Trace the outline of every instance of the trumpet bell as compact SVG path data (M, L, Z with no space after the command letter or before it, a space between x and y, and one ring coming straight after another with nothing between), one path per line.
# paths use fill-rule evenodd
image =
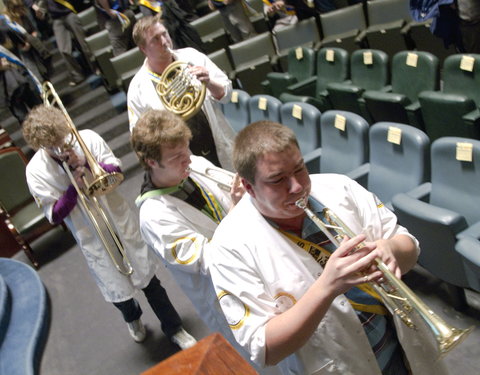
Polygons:
M455 347L463 342L468 336L474 328L473 326L462 330L454 327L448 326L448 330L450 331L450 334L446 336L439 335L438 344L441 358L442 357L447 354Z
M156 88L157 93L165 108L171 112L187 120L194 116L200 110L206 95L206 85L188 72L188 64L180 61L175 61L168 66L162 74L161 79Z
M123 174L118 172L112 172L114 173L104 174L99 176L92 181L90 183L87 189L89 196L99 196L107 194L114 190L124 179Z

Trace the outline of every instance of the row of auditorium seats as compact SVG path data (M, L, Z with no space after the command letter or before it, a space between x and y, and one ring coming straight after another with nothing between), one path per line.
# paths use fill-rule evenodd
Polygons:
M316 52L306 47L300 47L290 50L288 56L288 73L268 73L263 84L267 91L284 102L291 101L301 101L314 105L322 111L334 108L354 112L364 117L371 123L382 121L391 121L409 124L425 131L432 140L448 135L480 139L480 92L478 88L480 84L480 54L454 54L445 59L440 73L440 65L437 57L428 52L420 51L403 51L396 53L391 61L386 53L380 50L364 49L355 51L349 55L347 51L339 48L322 48ZM440 82L444 83L439 91Z
M287 54L293 47L306 46L316 49L323 47L340 47L350 52L362 48L383 49L391 58L396 51L420 49L434 53L442 62L444 57L451 54L453 50L446 50L438 39L432 35L428 29L429 23L419 23L412 21L409 13L408 0L377 0L367 2L364 8L360 3L320 15L318 19L310 18L284 28L273 34L269 30L261 10L262 2L254 1L250 3L258 13L251 16L251 20L260 20L265 26L257 26L258 35L242 42L232 44L224 28L218 11L212 12L192 22L192 26L197 30L204 43L204 48L213 60L225 71L238 87L252 94L265 93L260 83L268 72L287 70ZM113 59L107 33L103 30L90 35L87 40L105 78L106 86L113 90L119 89L127 90L129 81L137 68L142 64L143 57L139 51L135 49ZM95 29L88 17L84 17L83 26L90 32ZM403 43L393 42L391 38L403 40ZM412 36L421 33L418 39Z
M418 263L448 284L453 306L459 309L464 308L466 303L464 288L471 288L480 291L480 260L476 250L480 248L480 215L476 209L480 203L478 188L480 181L480 141L468 138L454 137L442 137L433 141L421 130L410 125L391 122L379 122L370 126L361 116L347 111L331 110L322 113L309 104L298 102L281 103L278 99L267 95L257 95L250 97L240 90L233 95L235 102L223 105L223 112L235 126L237 131L250 122L264 120L280 121L295 132L307 166L312 173L341 173L346 174L377 195L385 205L395 211L401 224L407 227L420 241L422 250ZM472 242L479 243L475 246L470 246Z

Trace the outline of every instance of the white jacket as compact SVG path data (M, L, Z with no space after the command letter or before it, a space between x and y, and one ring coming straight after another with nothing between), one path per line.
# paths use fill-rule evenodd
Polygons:
M128 257L134 270L131 276L127 277L117 271L107 252L96 235L90 221L83 214L79 206L79 200L72 211L64 220L82 250L95 281L107 302L121 302L132 298L136 288L143 288L147 286L160 264L141 239L135 207L131 205L117 192L113 191L99 199L112 219L111 221L125 248ZM31 193L35 198L48 220L52 222L52 210L55 203L64 193L71 183L66 173L60 165L44 151L39 149L27 166L26 173L27 182ZM120 165L120 161L113 154L109 147L99 135L90 130L81 130L80 134L87 147L97 161L109 164ZM77 154L84 155L77 142L74 148Z
M248 360L249 356L237 343L230 329L220 308L205 260L205 254L211 250L210 241L218 225L214 220L201 211L182 200L168 194L148 198L140 204L140 226L142 235L145 241L164 262L178 284L191 301L201 318L212 332L219 332ZM193 172L189 176L201 186L215 197L222 207L223 215L226 215L231 204L231 199L228 193L218 187L216 183ZM191 155L191 169L203 172L206 168L214 165L204 158Z
M219 100L215 99L208 90L202 108L203 111L206 116L212 132L216 147L219 160L224 168L229 170L233 170L231 154L235 134L220 108L218 102L227 102L230 98L232 90L232 84L224 72L217 67L206 55L192 48L185 48L173 51L177 61L190 62L197 66L207 67L211 80L221 83L224 87L225 93L224 97ZM145 60L143 65L133 78L129 86L127 97L128 113L130 126L130 130L132 130L142 113L149 109L165 109L158 95L152 82L152 73L147 67Z
M209 265L213 282L220 299L220 304L237 340L251 354L252 360L261 365L265 365L265 325L273 317L285 311L299 300L324 270L311 256L271 226L256 209L250 196L246 195L220 225L212 241L213 249L209 254ZM334 301L314 333L305 345L283 363L282 369L285 374L324 374L381 375L375 356L359 320L350 304L344 296L340 295ZM345 176L326 174L312 176L312 196L331 209L356 233L364 233L369 241L381 238L389 238L396 234L408 234L405 228L397 225L396 217L378 202L376 197ZM437 355L425 339L429 334L422 331L425 327L420 323L420 332L409 330L401 322L396 328L415 374L446 374L442 362L435 362Z

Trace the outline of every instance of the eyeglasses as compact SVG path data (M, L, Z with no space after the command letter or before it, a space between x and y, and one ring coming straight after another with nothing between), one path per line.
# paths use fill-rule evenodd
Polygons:
M65 153L73 149L75 142L75 138L72 133L69 133L64 139L62 145L58 146L50 147L44 147L45 150L56 157L63 159Z

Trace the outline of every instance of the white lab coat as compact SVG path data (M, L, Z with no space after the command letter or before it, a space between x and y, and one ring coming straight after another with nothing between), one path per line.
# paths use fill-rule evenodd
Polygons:
M77 204L64 221L75 238L83 253L95 281L107 302L121 302L132 298L135 290L146 287L155 273L160 264L153 254L149 252L139 233L138 218L135 212L136 208L131 206L118 192L114 191L99 198L106 209L126 251L129 260L134 270L130 276L126 276L117 271L107 252L96 235L90 222L81 211L78 199ZM52 210L55 203L64 193L71 183L66 173L61 166L42 149L39 149L27 166L26 173L27 181L30 191L43 211L48 220L52 222ZM120 160L115 157L103 139L97 134L90 130L81 130L80 134L87 147L97 161L111 164L120 165ZM77 142L74 148L77 154L84 155Z
M212 241L213 251L209 252L209 266L215 288L220 297L220 304L237 339L251 354L252 360L261 365L265 365L265 325L273 317L285 311L301 298L322 272L323 268L307 253L271 226L256 209L250 196L246 195L218 228ZM355 312L345 297L341 294L334 301L314 333L304 346L283 363L291 368L282 367L285 374L324 374L381 375L380 370L366 335ZM408 234L405 228L397 225L396 217L378 202L376 197L348 178L340 175L325 174L312 176L312 196L331 209L356 233L364 233L369 241L381 238L389 238L396 234ZM426 339L430 333L424 333L424 325L420 324L420 332L415 332L396 322L400 340L415 374L447 374L441 361L435 362L437 355Z
M235 133L226 119L218 103L221 102L227 102L230 98L232 90L232 84L224 72L217 67L206 55L192 48L185 48L173 51L177 61L190 62L197 66L207 67L211 80L221 83L224 87L225 93L224 97L219 100L215 99L208 89L202 108L203 111L206 116L212 132L219 160L223 168L233 170L231 153ZM143 65L133 78L129 86L127 97L128 112L130 127L131 131L142 114L149 109L165 109L158 95L152 82L152 72L148 70L145 60Z
M229 327L221 310L213 287L205 260L205 254L210 251L210 241L218 224L213 219L189 204L171 195L166 194L149 198L143 201L140 208L140 226L142 235L145 241L164 262L178 284L193 303L199 315L212 332L219 332L249 361L249 356L242 347L238 345ZM230 194L219 188L215 182L193 172L189 176L206 190L213 194L223 209L223 215L227 213L231 203ZM193 170L204 171L206 167L210 167L214 165L204 158L191 155L191 166Z

